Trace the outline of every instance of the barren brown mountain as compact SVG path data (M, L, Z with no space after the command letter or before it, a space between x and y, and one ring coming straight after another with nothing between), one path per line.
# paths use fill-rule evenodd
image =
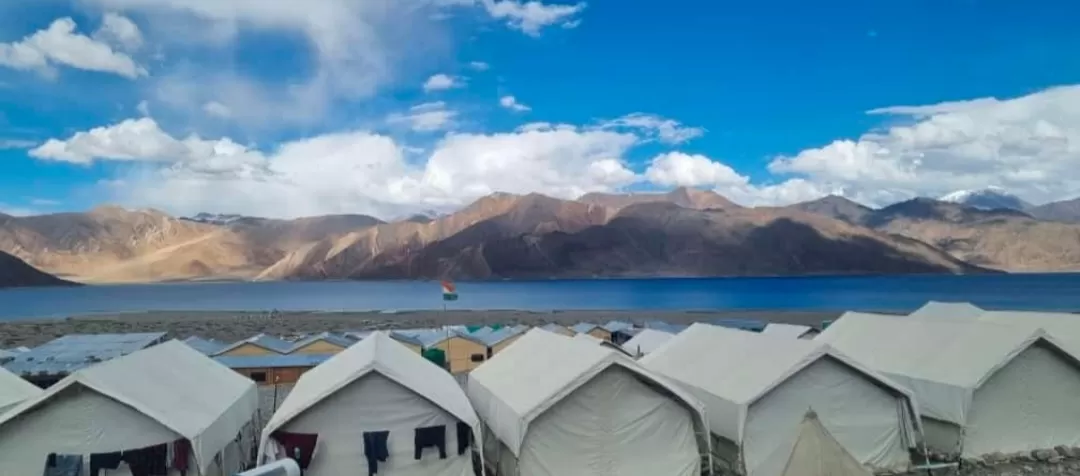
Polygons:
M11 254L0 252L0 288L17 287L58 286L73 286L78 284L69 281L63 280L34 268Z
M795 204L787 208L827 216L852 224L862 224L866 217L872 213L873 209L860 204L846 198L834 195L830 195L816 200Z
M1058 201L1030 208L1025 211L1031 215L1041 220L1056 221L1068 223L1080 223L1080 198L1070 200Z
M527 233L544 233L558 231L575 231L590 225L602 223L607 220L610 212L607 208L575 202L559 200L536 194L524 196L498 193L480 199L458 212L428 222L404 221L379 225L340 237L326 239L304 246L289 254L259 275L258 279L305 279L350 278L370 275L371 269L407 269L415 253L432 243L448 239L468 241L474 236L484 236L492 239ZM388 275L382 277L406 277L403 275Z
M741 207L721 195L711 191L706 191L685 187L680 187L666 193L637 193L623 194L589 193L579 197L577 201L618 210L634 204L647 203L671 203L686 208L702 210L709 209L732 209Z
M590 226L575 232L527 233L514 236L486 236L480 224L475 232L433 244L415 253L411 259L367 270L358 277L465 278L535 278L560 277L772 275L830 273L954 273L983 272L919 241L885 235L819 215L776 209L693 210L670 203L654 202L626 206L606 224Z
M865 225L883 231L915 238L944 250L956 257L976 265L1015 272L1070 271L1080 270L1080 225L1041 221L1022 212L1002 209L987 211L968 208L957 204L919 198L890 206L873 212L864 219Z

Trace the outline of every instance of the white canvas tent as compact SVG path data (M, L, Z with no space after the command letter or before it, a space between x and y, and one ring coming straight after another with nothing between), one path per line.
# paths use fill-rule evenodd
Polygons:
M254 383L180 342L173 340L77 371L36 396L21 403L0 416L0 459L3 463L2 473L17 476L41 474L48 453L87 455L134 449L185 439L191 442L193 474L212 476L232 474L240 469L252 447L242 445L253 442L254 430L251 425L258 407L257 391ZM246 434L253 438L244 442Z
M804 338L815 333L815 329L809 326L780 323L769 323L762 332L762 334L778 337L795 339Z
M810 340L780 338L704 324L694 324L639 361L647 368L681 383L704 403L713 434L718 437L713 446L719 461L750 476L779 476L797 439L798 426L811 406L839 442L863 464L879 470L903 470L910 467L909 449L918 441L918 413L908 390L823 344Z
M951 302L929 301L923 306L909 314L909 317L936 319L972 319L985 312L984 310L972 304L964 302Z
M580 476L607 475L634 476L699 476L703 457L708 454L708 432L700 403L675 385L643 368L627 356L609 349L534 328L508 348L472 372L467 385L468 395L486 427L485 455L502 476Z
M924 307L925 311L913 313L908 317L919 319L938 321L947 320L966 322L978 322L1012 326L1023 329L1027 332L1032 332L1037 329L1043 329L1076 355L1080 355L1080 315L1071 313L1059 312L1013 311L983 311L973 306L955 303L951 309L967 309L961 312L949 311L950 307L945 307L940 303L931 303ZM978 309L979 312L973 312L972 309Z
M829 344L865 364L888 375L914 391L920 406L927 445L936 451L968 457L978 457L994 452L1006 453L1054 447L1058 445L1080 446L1080 411L1076 411L1075 396L1080 394L1080 361L1043 330L1024 331L1016 327L952 319L928 320L854 313L847 313L815 339Z
M660 347L676 334L658 330L646 328L641 330L639 333L626 342L622 344L622 348L632 356L646 355Z
M859 463L828 431L820 421L816 413L811 410L806 415L800 424L793 450L787 461L782 476L872 476L873 473Z
M22 401L36 396L42 392L40 388L24 380L18 376L0 367L0 415L8 409Z
M262 432L259 455L266 454L274 431L318 434L318 443L311 464L305 472L305 476L333 476L364 473L360 468L366 468L363 437L364 432L389 431L387 461L378 463L378 474L390 476L464 476L473 474L472 451L458 452L457 422L469 425L475 441L481 441L480 423L462 388L450 374L404 346L383 332L376 332L304 374ZM445 425L447 459L429 455L414 460L414 436L416 428Z

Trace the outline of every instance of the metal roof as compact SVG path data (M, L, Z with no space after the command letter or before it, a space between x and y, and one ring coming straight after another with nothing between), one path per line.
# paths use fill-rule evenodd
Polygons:
M58 375L67 374L100 362L123 356L161 342L165 339L166 332L152 333L112 334L71 334L58 338L25 352L16 355L14 359L3 366L10 371L23 376L38 375Z
M421 346L426 349L436 345L451 337L458 337L475 342L482 345L488 345L481 339L470 334L465 326L447 326L440 328L414 329L408 329L396 330L392 332L392 336Z
M483 342L489 347L494 346L508 339L522 334L529 330L529 326L520 325L512 327L505 327L495 330L489 327L482 328L470 334L472 337Z
M317 341L322 340L341 347L347 348L356 343L360 339L328 332L319 333L307 336L295 342L290 349L289 353Z
M220 356L214 357L214 360L232 369L258 368L313 367L333 357L333 354L289 354L287 355L262 355L240 356Z
M570 328L576 333L586 333L594 329L600 328L603 329L601 326L591 323L586 322L582 322L574 325Z
M247 344L251 344L281 354L286 354L293 348L293 343L262 333L257 335L234 343L225 347L217 352L218 354L225 353L232 350Z
M184 343L205 355L213 355L218 353L230 344L212 339L206 339L196 336L191 336L183 340Z

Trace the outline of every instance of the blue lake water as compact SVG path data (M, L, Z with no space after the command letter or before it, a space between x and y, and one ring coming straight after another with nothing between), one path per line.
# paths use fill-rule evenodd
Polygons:
M458 282L459 300L447 304L450 309L517 309L542 311L578 309L663 310L769 309L782 310L912 310L929 300L968 301L992 309L1080 311L1080 274L1027 274L1019 275L834 277L577 280L474 282ZM98 286L71 288L35 288L0 290L0 319L55 317L92 313L157 310L403 310L442 309L443 303L438 281L383 281L379 282L316 282L202 283Z

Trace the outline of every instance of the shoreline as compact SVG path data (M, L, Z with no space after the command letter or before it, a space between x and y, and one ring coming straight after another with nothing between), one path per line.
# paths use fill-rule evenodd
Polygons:
M167 332L170 338L182 339L193 335L232 342L263 332L276 335L292 335L325 331L354 331L462 325L519 324L535 326L553 322L572 325L581 322L603 323L612 320L621 320L639 323L650 320L659 320L674 324L686 324L713 318L745 318L773 322L819 326L821 321L838 317L843 311L729 310L559 310L547 311L505 310L458 310L436 311L425 310L391 311L280 311L272 316L268 311L239 310L235 311L137 311L94 313L68 317L0 321L0 348L4 349L22 346L33 347L66 334L99 333Z

